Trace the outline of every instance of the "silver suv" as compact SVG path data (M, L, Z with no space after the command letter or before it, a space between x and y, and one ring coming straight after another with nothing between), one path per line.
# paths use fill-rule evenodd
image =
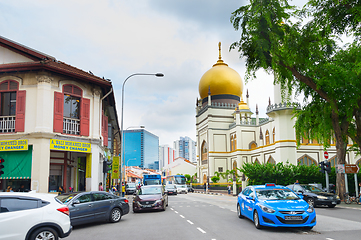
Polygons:
M69 208L59 202L54 194L29 193L11 192L0 192L0 240L8 239L17 240L31 240L44 239L55 240L66 237L71 233L72 229L69 216Z

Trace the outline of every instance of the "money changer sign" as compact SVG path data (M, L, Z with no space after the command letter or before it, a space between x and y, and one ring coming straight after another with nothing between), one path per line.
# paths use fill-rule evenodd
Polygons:
M56 150L67 151L76 152L91 153L91 143L78 142L70 141L55 139L51 139L50 142L50 149L52 150Z
M0 141L0 151L23 151L28 150L28 140L8 140L4 141Z

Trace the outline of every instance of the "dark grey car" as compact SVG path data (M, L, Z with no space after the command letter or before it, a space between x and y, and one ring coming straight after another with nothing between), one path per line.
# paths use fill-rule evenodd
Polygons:
M92 222L103 221L116 222L120 221L122 216L129 213L129 206L127 198L117 196L106 192L100 191L93 191L91 192L81 192L67 193L57 196L57 199L69 207L70 217L71 223L73 226Z

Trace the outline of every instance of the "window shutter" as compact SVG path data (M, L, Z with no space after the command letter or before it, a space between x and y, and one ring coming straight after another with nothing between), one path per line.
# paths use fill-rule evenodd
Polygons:
M64 96L62 92L54 92L54 122L53 124L54 132L63 133L63 116L64 100Z
M15 131L18 132L24 132L25 130L25 121L26 95L26 91L24 90L17 92L16 107L16 114Z
M108 117L104 115L104 112L103 115L102 127L103 137L103 144L104 146L108 146Z
M89 136L90 120L90 99L88 99L82 98L81 101L82 102L81 106L80 125L80 135L85 136Z

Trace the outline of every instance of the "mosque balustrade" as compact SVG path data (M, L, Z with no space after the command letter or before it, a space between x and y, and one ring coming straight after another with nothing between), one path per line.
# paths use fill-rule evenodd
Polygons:
M301 109L301 104L296 102L284 102L286 103L272 104L267 106L267 113L274 111L282 110L293 109Z
M203 165L208 164L208 160L202 160L201 163Z

